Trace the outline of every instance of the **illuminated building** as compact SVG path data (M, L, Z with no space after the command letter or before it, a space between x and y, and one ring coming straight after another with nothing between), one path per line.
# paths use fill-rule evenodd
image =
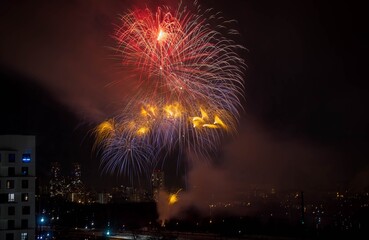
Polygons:
M80 164L76 162L72 164L72 171L71 173L70 182L67 188L69 193L68 196L69 201L73 202L84 203L85 201L85 196L84 185L81 179L81 168Z
M49 191L50 195L50 197L55 197L59 196L64 197L65 193L65 180L63 176L61 174L61 168L60 163L56 162L52 162L51 165L51 178L49 183L50 187Z
M102 204L106 204L110 202L112 197L110 193L98 193L97 200L96 202Z
M152 186L153 198L156 202L158 201L159 191L163 189L164 187L164 172L159 170L155 170L152 175L151 182L152 182Z
M1 135L0 138L0 239L5 240L19 240L35 239L35 136L13 135Z

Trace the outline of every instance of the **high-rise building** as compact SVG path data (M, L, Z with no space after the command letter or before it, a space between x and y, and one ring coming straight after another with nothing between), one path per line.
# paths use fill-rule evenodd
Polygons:
M68 186L69 194L68 199L73 202L84 203L86 199L85 198L85 190L84 185L81 179L81 174L82 176L81 170L81 166L80 164L76 162L72 164L72 168L69 185Z
M51 165L51 177L49 183L49 191L50 197L58 197L56 196L64 197L65 193L65 180L61 173L61 167L59 162L52 162Z
M81 179L82 172L81 171L81 166L80 164L75 162L75 163L72 164L72 169L70 181L71 190L74 192L78 192L79 193L84 191L84 187L83 183Z
M159 195L159 191L163 189L164 187L164 172L159 170L155 170L152 174L151 182L152 184L153 198L157 203Z
M0 135L0 239L5 240L22 240L35 239L35 229L36 225L35 218L35 177L36 173L35 164L35 136L13 135Z

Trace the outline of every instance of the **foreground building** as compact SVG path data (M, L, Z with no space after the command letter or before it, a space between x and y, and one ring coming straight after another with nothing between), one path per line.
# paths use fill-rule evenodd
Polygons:
M35 175L35 136L13 135L0 135L0 240L24 240L35 239Z

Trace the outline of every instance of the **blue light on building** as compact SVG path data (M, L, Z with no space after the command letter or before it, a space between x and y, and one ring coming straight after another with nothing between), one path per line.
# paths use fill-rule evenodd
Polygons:
M28 154L23 154L22 157L22 162L26 163L31 162L31 154L27 153Z

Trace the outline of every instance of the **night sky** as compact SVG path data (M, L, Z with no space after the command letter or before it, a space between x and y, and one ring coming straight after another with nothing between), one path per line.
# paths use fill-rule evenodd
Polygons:
M213 166L198 166L189 172L189 183L215 186L219 189L239 189L256 184L292 189L335 189L340 186L360 191L369 187L369 119L368 106L369 90L368 79L369 8L368 3L355 3L347 1L287 1L208 0L200 2L204 9L211 8L222 12L226 19L236 19L240 36L236 39L248 50L241 53L248 65L245 76L245 101L238 136L224 144L224 148ZM111 36L119 22L118 15L123 13L129 8L143 5L142 1L84 1L80 0L62 1L30 1L19 2L9 0L1 2L0 13L0 80L0 134L33 134L37 136L37 171L41 179L47 179L50 162L59 160L67 171L72 161L78 161L82 164L85 183L97 189L109 188L114 184L120 183L119 177L102 174L99 170L99 161L91 150L93 141L91 131L96 124L115 113L121 106L121 100L132 88L129 82L122 81L124 74L111 57L110 47L116 46ZM167 166L172 184L183 177L174 175L176 163ZM178 1L147 1L172 4Z

